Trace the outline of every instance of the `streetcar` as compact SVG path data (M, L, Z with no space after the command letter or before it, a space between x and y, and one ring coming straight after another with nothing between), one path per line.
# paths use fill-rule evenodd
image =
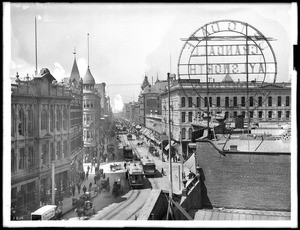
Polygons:
M154 160L150 159L147 157L142 159L142 164L144 172L144 174L147 178L147 176L151 176L155 177L156 171L156 166Z
M127 139L128 141L132 141L133 139L132 134L130 133L128 134L127 135Z
M128 176L129 184L131 188L143 188L144 186L144 172L142 164L139 162L134 162L129 164L128 172Z
M127 161L132 161L134 156L133 155L132 149L128 146L123 146L123 152L124 160Z

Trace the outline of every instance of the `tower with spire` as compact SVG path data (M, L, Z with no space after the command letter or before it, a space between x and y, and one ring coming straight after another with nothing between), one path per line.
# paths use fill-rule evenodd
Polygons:
M74 60L73 65L71 72L70 78L69 81L71 83L75 82L78 83L80 82L80 76L76 60L76 49L74 46L74 53L73 51L74 56Z
M145 76L143 82L141 86L142 91L149 85L151 84L149 83L147 75L145 73Z

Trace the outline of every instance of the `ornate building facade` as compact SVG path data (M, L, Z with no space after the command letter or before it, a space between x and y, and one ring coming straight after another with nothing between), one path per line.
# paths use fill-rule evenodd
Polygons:
M51 193L51 182L52 162L54 162L55 168L55 184L57 191L64 191L69 185L71 181L70 173L72 158L80 155L80 151L75 152L70 150L72 124L70 116L71 112L71 105L74 97L78 99L78 95L80 95L80 86L79 91L74 92L76 87L71 85L67 86L62 83L58 83L47 68L43 68L38 75L32 79L22 80L17 76L16 82L11 85L11 190L11 203L12 207L17 207L17 215L23 215L26 211L33 211L45 203L50 203Z

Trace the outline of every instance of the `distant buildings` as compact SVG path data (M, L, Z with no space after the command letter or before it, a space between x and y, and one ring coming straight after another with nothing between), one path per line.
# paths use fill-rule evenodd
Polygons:
M139 96L139 112L140 116L139 123L143 128L141 131L155 143L159 145L164 142L163 146L167 146L167 140L166 135L169 135L169 121L171 124L171 129L173 144L178 153L180 144L185 158L194 152L187 145L192 142L192 136L193 132L205 127L208 123L202 118L207 116L207 107L209 106L210 116L220 114L225 118L226 128L230 129L237 128L247 128L247 105L246 82L234 82L230 76L227 74L221 82L209 82L209 92L207 100L207 86L206 82L202 82L198 79L176 79L172 77L170 83L170 109L171 121L168 120L169 109L168 100L167 81L156 81L154 85L150 85L146 75L141 87L141 92ZM273 83L251 81L249 84L249 109L250 125L263 126L274 126L290 124L291 118L291 82ZM133 122L133 111L127 108L125 117ZM135 114L139 113L134 109Z

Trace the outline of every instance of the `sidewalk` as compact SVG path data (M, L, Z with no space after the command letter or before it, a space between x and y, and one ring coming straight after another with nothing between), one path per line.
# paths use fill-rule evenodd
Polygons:
M84 180L81 184L81 189L79 195L78 192L77 187L76 185L75 195L74 197L72 196L64 198L62 202L63 206L62 207L62 213L63 215L70 211L74 210L75 208L76 207L72 205L72 199L75 198L79 199L80 196L83 195L83 191L82 189L84 185L87 187L87 191L88 191L89 183L92 182L94 187L95 184L94 183L95 167L93 167L93 171L89 173L88 179ZM98 194L96 193L95 195L93 190L92 188L91 195L91 199L95 198ZM84 163L84 168L85 168L89 165L91 168L91 163ZM86 169L85 170L86 172Z

